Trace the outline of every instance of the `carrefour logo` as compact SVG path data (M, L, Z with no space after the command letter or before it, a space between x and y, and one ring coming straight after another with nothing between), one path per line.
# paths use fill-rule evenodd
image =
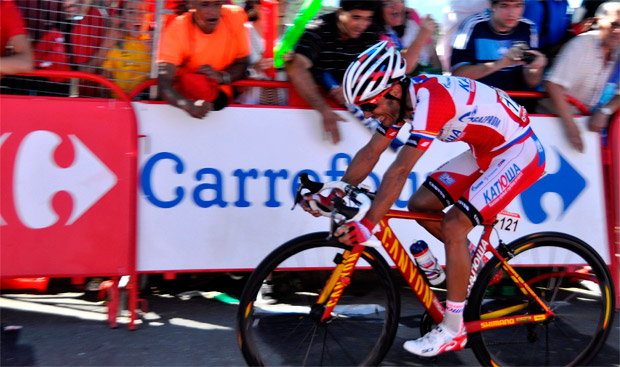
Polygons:
M51 131L39 130L27 134L21 142L17 151L14 164L13 190L14 204L17 216L26 227L37 229L50 227L58 223L59 217L52 207L52 200L59 192L67 192L74 203L69 218L64 225L71 225L76 221L93 205L117 183L117 176L73 134L67 136L73 152L73 159L63 162L62 167L54 157L63 139ZM0 138L0 145L10 138L11 133L5 133ZM1 225L8 225L3 219Z
M544 222L548 217L541 205L542 196L550 192L558 194L562 201L562 212L560 216L564 215L575 201L583 192L587 185L587 180L555 149L560 163L558 171L552 174L548 174L539 180L521 194L522 205L526 216L532 223L536 224Z

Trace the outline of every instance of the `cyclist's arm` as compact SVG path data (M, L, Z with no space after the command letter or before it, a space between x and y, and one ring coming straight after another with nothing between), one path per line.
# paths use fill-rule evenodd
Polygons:
M386 214L398 198L406 181L414 166L425 151L420 149L405 145L401 149L396 159L390 166L383 177L375 198L370 209L365 217L372 222L373 225L377 224Z
M392 140L377 132L375 132L368 143L358 151L352 160L342 178L343 181L352 185L359 185L370 173L378 161L382 153L389 147Z

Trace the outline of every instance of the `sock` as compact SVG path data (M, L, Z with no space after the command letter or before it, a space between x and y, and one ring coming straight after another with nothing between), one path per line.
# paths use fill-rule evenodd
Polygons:
M442 323L447 331L454 336L458 335L461 330L463 323L463 314L465 306L465 302L454 302L447 299L444 318Z

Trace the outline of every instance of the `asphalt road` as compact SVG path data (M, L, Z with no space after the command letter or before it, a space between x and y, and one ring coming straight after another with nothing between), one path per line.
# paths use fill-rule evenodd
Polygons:
M16 341L13 345L8 334L3 334L1 361L2 366L243 366L244 361L238 349L235 332L235 321L237 306L199 296L180 298L177 294L195 289L220 291L225 290L234 296L240 292L242 281L236 280L225 274L212 274L208 276L186 275L185 279L167 283L162 281L143 292L142 298L147 299L149 312L141 316L137 330L131 331L126 328L128 318L120 317L120 328L110 329L106 322L106 308L103 302L94 300L92 294L81 292L65 284L53 284L46 294L7 293L3 292L0 298L0 317L3 325L18 325L23 326ZM387 366L410 366L479 365L471 350L441 355L436 361L422 360L402 350L402 343L409 339L418 337L421 308L418 301L403 293L401 323L397 337L383 364ZM598 366L616 366L620 365L619 340L619 320L616 312L612 334L592 365Z

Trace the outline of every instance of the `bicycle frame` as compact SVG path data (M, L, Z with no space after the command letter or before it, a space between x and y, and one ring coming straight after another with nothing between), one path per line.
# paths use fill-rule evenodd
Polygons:
M482 268L484 254L488 251L498 258L502 267L525 296L530 297L540 306L544 313L513 316L505 316L529 306L529 302L481 315L480 320L469 321L465 323L466 328L469 333L512 325L545 321L555 316L549 308L507 262L505 258L511 255L506 251L503 257L489 242L493 227L491 224L484 224L484 230L473 256L468 286L468 294ZM394 210L390 210L386 216L379 222L380 229L375 234L401 274L412 290L437 324L443 320L444 308L417 267L408 255L406 249L398 239L387 221L391 219L403 219L414 220L439 221L443 220L443 215ZM365 249L365 245L354 245L352 250L348 250L344 252L341 263L337 265L318 299L317 304L326 305L320 321L324 321L329 319L345 288L349 285L351 276L360 257ZM505 245L500 243L499 248Z

